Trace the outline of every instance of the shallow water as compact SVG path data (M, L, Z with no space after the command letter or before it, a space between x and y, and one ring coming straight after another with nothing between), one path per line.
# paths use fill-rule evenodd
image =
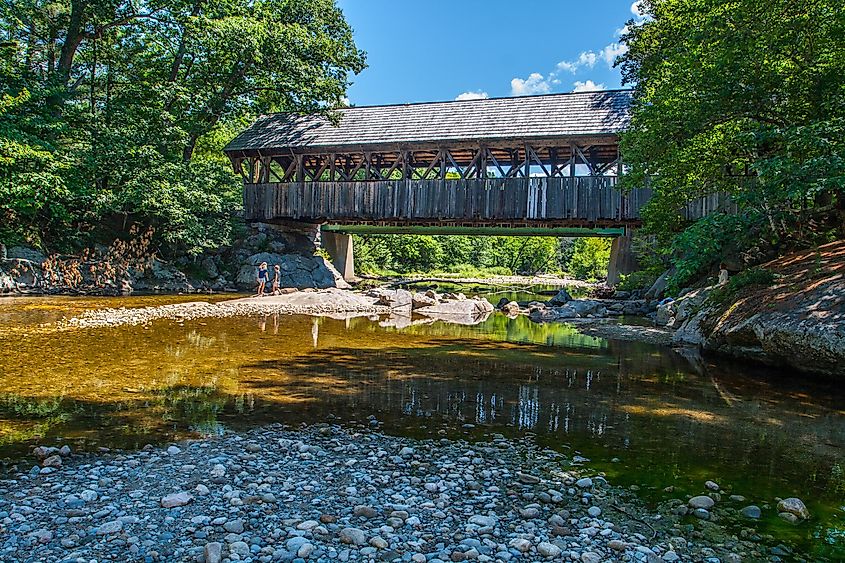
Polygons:
M386 432L418 436L499 432L516 438L530 431L547 445L591 458L590 467L607 472L613 483L640 486L642 496L651 502L700 492L707 478L749 499L744 504L772 505L756 528L819 558L845 559L842 458L845 445L845 392L832 383L810 382L799 374L681 355L669 348L583 336L567 325L541 325L496 314L480 325L419 324L398 330L364 318L341 321L289 316L212 319L93 330L55 330L54 321L90 308L148 305L198 299L194 296L130 298L26 298L0 301L0 457L21 458L33 443L67 442L79 449L104 447L137 448L186 436L276 421L291 423L322 421L333 415L347 422L375 415ZM810 523L794 528L774 516L775 497L802 497L815 517Z

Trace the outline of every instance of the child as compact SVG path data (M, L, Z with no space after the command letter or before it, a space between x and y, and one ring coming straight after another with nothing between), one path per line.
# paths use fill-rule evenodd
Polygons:
M276 264L274 267L274 277L272 283L272 295L280 295L280 265Z
M257 296L264 296L264 291L269 274L267 267L267 262L262 262L259 266L257 279L258 283L258 287Z

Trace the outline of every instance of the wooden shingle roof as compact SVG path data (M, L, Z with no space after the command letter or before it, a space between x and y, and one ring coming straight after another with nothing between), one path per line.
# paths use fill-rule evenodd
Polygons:
M282 113L262 116L251 126L235 138L224 150L231 155L260 152L267 155L280 151L324 150L358 147L374 147L392 145L418 145L467 141L523 140L616 135L628 125L631 92L627 90L605 91L394 105L350 107L338 110L341 115L339 125L335 126L323 116Z

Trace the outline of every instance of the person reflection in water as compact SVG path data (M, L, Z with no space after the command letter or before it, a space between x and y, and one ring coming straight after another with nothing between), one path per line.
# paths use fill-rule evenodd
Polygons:
M267 267L267 262L262 262L259 266L257 278L258 285L257 296L260 297L264 296L264 292L267 280L268 280L269 274Z

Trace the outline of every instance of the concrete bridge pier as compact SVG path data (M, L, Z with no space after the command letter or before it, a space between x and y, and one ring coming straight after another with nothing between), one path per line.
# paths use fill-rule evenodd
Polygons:
M626 275L638 270L639 266L638 262L632 248L633 233L629 231L624 235L618 236L612 239L607 281L608 285L616 285L620 280L622 274Z
M347 282L355 280L354 256L352 235L348 234L322 230L321 228L321 245L328 253L331 259L333 265Z

